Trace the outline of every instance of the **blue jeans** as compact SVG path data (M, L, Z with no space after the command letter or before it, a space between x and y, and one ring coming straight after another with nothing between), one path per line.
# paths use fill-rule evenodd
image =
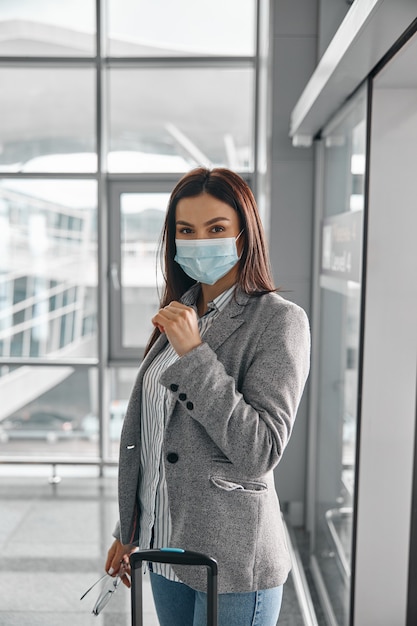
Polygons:
M154 600L160 626L206 626L206 593L197 591L182 583L170 581L163 576L150 572L150 578ZM237 593L219 594L218 610L218 626L276 626L280 612L283 590L283 585L275 588L246 593Z

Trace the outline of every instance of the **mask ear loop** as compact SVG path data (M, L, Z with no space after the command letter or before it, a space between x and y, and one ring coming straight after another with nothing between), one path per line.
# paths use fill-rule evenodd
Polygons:
M235 246L236 244L236 243L239 238L244 231L245 230L243 227L242 229L239 233L235 239ZM238 255L238 260L240 260L242 256L243 252L243 247L240 255ZM237 252L237 248L236 246L236 250Z

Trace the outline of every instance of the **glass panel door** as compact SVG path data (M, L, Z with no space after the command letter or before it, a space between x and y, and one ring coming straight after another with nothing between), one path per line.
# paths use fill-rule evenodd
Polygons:
M314 527L312 535L312 567L329 625L346 626L349 622L350 586L351 576L356 437L358 393L358 359L360 335L362 243L364 198L366 127L366 97L362 92L354 104L324 132L324 180L320 293L320 333L318 399L317 415L318 421L316 460L316 481Z
M139 359L153 329L151 319L158 309L160 297L160 287L162 283L162 273L158 248L168 202L170 185L165 190L159 185L153 184L153 191L147 191L145 187L137 183L130 184L116 183L111 187L110 200L111 198L110 284L111 340L111 355L112 359L129 358Z

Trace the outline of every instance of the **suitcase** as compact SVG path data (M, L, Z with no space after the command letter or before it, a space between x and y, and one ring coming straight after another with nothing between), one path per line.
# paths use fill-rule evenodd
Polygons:
M142 562L153 562L186 565L202 565L207 567L207 626L217 626L218 603L217 584L217 562L212 558L201 553L174 548L162 548L158 549L141 550L134 552L130 555L131 575L131 604L132 626L142 626L143 623L142 618L143 609L142 596Z

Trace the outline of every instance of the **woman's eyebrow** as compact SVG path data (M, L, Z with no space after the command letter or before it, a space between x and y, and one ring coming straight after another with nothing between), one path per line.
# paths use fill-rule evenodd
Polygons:
M230 221L230 219L226 217L217 217L209 220L203 225L207 226L210 225L219 221Z
M210 225L219 221L229 221L230 223L230 219L226 217L216 217L209 220L202 225L206 226ZM194 226L193 224L189 223L184 220L177 220L175 225Z

